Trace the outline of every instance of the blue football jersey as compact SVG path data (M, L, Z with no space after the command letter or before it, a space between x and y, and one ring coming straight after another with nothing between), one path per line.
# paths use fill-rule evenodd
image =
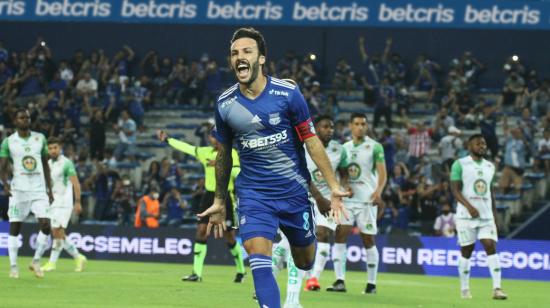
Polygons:
M306 164L303 140L315 135L308 108L303 96L297 86L285 81L267 76L267 86L258 97L252 100L244 96L236 84L223 93L218 99L215 118L216 122L215 136L219 142L232 145L237 148L240 160L241 171L235 183L239 198L255 198L260 199L287 198L307 193L310 176Z

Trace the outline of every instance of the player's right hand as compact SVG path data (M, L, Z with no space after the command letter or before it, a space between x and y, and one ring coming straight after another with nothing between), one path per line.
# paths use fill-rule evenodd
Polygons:
M467 208L469 213L470 214L472 218L477 218L479 217L479 213L477 209L475 207L471 206Z
M196 215L200 218L209 216L209 221L207 227L207 236L211 235L212 227L214 234L215 238L223 238L223 232L227 229L225 224L226 218L225 201L217 198L214 199L214 204L203 212Z
M12 196L11 193L9 185L5 185L4 188L4 193L5 193L7 197L11 197Z
M348 197L350 196L350 192L343 191L339 189L335 189L337 190L332 190L331 195L331 208L330 217L334 219L334 221L338 224L340 224L342 215L347 219L349 218L348 214L344 207L344 205L342 199L344 197Z
M167 132L163 130L157 130L157 135L158 139L162 142L165 142L167 140L168 136Z

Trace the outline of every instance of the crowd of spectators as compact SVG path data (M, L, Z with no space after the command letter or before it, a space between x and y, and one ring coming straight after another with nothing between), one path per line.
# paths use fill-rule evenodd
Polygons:
M526 68L515 55L506 60L502 68L488 68L468 50L444 65L424 53L409 63L394 50L392 38L387 38L382 54L372 53L366 37L358 37L358 58L361 65L352 68L347 59L340 59L335 68L324 68L315 54L299 55L290 50L281 59L271 59L264 68L268 74L297 81L313 115L328 114L335 118L335 139L342 141L350 139L346 120L341 120L342 100L359 100L372 111L373 119L370 133L383 144L390 178L384 195L388 206L381 224L383 232L407 231L413 224L424 234L448 235L448 222L454 206L454 201L449 189L449 174L452 161L467 154L464 136L467 131L480 131L486 138L489 150L489 158L503 169L498 184L500 192L520 191L522 183L522 172L532 164L535 171L550 173L550 109L550 80L539 77L535 70ZM157 218L160 225L178 226L191 216L204 189L204 181L198 176L184 197L180 189L186 171L180 168L180 157L153 160L145 165L140 160L137 145L140 133L148 130L144 118L146 111L154 106L177 105L190 105L199 110L211 111L216 96L234 80L231 70L205 54L198 59L170 58L153 51L140 56L126 45L109 57L103 50L76 50L70 59L59 59L53 53L54 48L39 37L29 51L14 51L0 43L0 139L13 132L10 115L18 106L26 106L32 114L32 129L50 136L59 136L64 142L64 154L75 161L78 176L90 200L82 220L115 221L123 225L133 225L136 211L140 208L141 197L159 191L160 213ZM505 71L502 89L492 89L492 99L480 94L479 77L488 69ZM137 184L117 165L121 162L142 163L144 171ZM115 132L118 139L115 147L109 147L106 140L108 131ZM196 132L202 143L206 143L207 125L200 125ZM7 208L7 197L0 195L1 208ZM416 116L412 110L423 111L422 115Z

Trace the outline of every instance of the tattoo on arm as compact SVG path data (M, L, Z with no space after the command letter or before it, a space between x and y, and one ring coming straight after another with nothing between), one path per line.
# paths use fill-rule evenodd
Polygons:
M228 185L231 173L232 167L232 149L230 145L221 145L217 154L215 168L216 182L216 186L215 197L221 199L226 199L228 192Z

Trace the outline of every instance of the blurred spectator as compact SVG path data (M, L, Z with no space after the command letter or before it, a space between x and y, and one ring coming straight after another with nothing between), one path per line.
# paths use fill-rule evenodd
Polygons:
M380 122L380 118L383 116L385 120L386 127L391 128L393 123L392 122L392 107L394 104L396 93L395 88L391 85L388 77L384 77L379 87L378 88L375 107L374 110L374 120L373 125L377 128Z
M113 194L115 190L116 184L120 177L116 171L109 169L104 163L98 163L96 166L97 173L93 175L92 179L95 201L96 201L94 211L94 219L99 220L115 220L117 217L117 212L112 203L113 199Z
M384 149L384 153L386 166L386 170L390 172L394 171L393 170L395 160L396 146L394 138L392 136L391 130L386 128L383 132L382 137L380 141Z
M158 228L159 226L160 211L159 196L159 192L158 187L152 186L149 191L147 195L145 195L139 200L137 204L134 225L137 228L143 227L150 228Z
M85 72L82 77L78 82L76 86L77 94L78 96L85 97L92 99L94 99L97 97L98 85L97 81L93 79L92 78L90 73L89 72Z
M496 132L497 120L497 113L501 106L494 106L488 102L484 102L482 106L481 117L479 121L479 125L481 133L486 141L488 149L490 150L492 159L494 159L498 154L499 150L499 146L498 137Z
M521 109L523 101L523 96L526 90L525 85L525 81L521 75L514 71L512 71L509 76L505 80L501 99L502 103L507 106L511 105L515 107L517 110Z
M204 109L209 109L213 107L216 101L218 95L221 93L223 85L222 82L222 74L218 68L217 62L215 60L211 60L206 64L205 77L205 89L204 94L202 98L202 104Z
M180 226L183 222L184 210L188 206L186 201L182 197L177 187L172 187L168 193L164 197L161 206L162 217L158 223L162 226L167 226L176 227Z
M90 122L89 131L89 142L90 158L93 160L103 160L103 155L105 150L106 140L106 123L101 109L97 109L93 111L89 109Z
M422 54L417 57L417 59L414 68L417 74L413 83L413 90L428 92L427 102L432 102L436 92L437 86L437 82L436 78L435 73L441 69L440 65L434 61L429 59L426 55Z
M131 116L139 127L143 127L143 118L145 114L145 106L149 106L151 103L151 93L143 84L146 78L142 77L141 81L135 81L133 87L129 90L130 95L128 105L128 110Z
M113 195L113 207L117 208L118 220L118 225L126 226L130 226L133 224L132 217L136 210L136 203L135 205L136 195L134 186L131 182L130 178L126 175L122 177L122 180L117 180Z
M444 203L442 206L441 213L436 219L433 228L436 236L442 236L451 238L455 236L456 230L455 220L454 215L451 211L451 207L449 203Z
M546 114L549 110L548 106L550 103L550 79L544 79L538 88L533 91L529 96L531 107L532 114L536 117L540 117ZM0 78L0 86L1 84L1 76Z
M522 176L524 172L526 152L527 150L526 141L520 128L509 129L506 116L504 119L504 135L506 139L504 157L504 167L499 183L499 188L502 193L506 193L511 189L513 189L515 193L520 193L522 184Z
M163 196L173 187L180 187L181 183L181 179L183 175L183 173L178 164L175 160L165 157L161 162L160 170L161 186L161 196Z
M143 191L147 191L151 186L155 185L159 185L161 181L160 172L160 164L158 161L154 160L150 162L149 167L146 173L143 175L142 180L143 185L141 190Z
M441 107L441 108L435 118L434 127L434 138L437 142L438 141L444 136L448 133L448 129L452 126L455 126L455 121L448 113L448 109L445 107Z
M439 144L439 148L442 162L445 169L445 173L450 173L450 169L454 161L454 160L458 158L458 151L463 148L463 143L460 137L462 133L459 129L454 126L450 126L448 129L448 134L442 138Z
M535 170L538 171L543 170L547 175L550 174L550 130L545 128L542 139L541 137L537 144L537 150L535 164Z
M332 82L334 89L341 91L345 91L348 95L351 89L355 87L355 83L354 78L355 74L345 59L341 58L337 64Z
M420 162L420 158L426 154L429 150L431 146L431 142L432 130L427 128L427 125L429 125L429 120L424 122L418 122L414 127L408 123L406 124L408 131L409 136L408 167L412 170Z
M115 149L114 155L118 161L122 160L122 158L126 156L132 158L133 158L136 153L137 129L136 124L134 120L130 118L128 111L122 110L120 118L117 125L114 127L117 132L118 130L119 141Z

